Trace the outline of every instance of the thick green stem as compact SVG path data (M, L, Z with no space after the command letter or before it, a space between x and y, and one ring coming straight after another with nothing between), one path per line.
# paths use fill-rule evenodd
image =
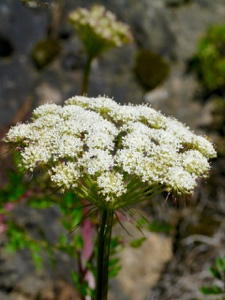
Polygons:
M87 94L88 90L89 76L90 76L91 66L93 59L93 57L92 56L88 56L85 66L83 75L81 91L81 95Z
M97 269L96 286L96 295L95 300L107 300L108 290L108 267L109 263L110 245L111 236L113 221L114 211L104 210L101 213L101 222L98 237Z

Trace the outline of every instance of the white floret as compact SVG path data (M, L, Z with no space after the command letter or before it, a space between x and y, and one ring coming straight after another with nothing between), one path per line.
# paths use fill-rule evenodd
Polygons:
M60 113L60 112L62 108L59 106L53 103L48 103L44 104L35 109L34 110L32 114L33 119L37 119L36 118L51 114L55 115L56 114Z
M107 151L99 149L92 149L86 152L85 152L83 156L77 162L80 167L86 172L91 175L92 175L110 170L114 165L114 160L112 155Z
M75 188L78 184L78 180L80 176L79 170L77 168L77 164L72 162L67 162L69 163L60 163L58 164L50 170L49 171L50 178L54 185L60 188L64 191L68 189Z
M105 172L104 172L97 178L97 182L98 186L100 189L100 193L102 193L104 195L110 194L114 196L119 197L123 194L127 192L126 186L125 186L123 178L123 175L119 173ZM106 198L109 199L111 198Z
M194 174L197 176L200 176L207 175L209 171L210 167L209 163L206 157L198 151L196 150L188 150L190 151L185 151L182 155L181 159L181 163L182 165L189 173Z
M25 139L27 139L30 135L30 129L31 125L29 124L22 124L20 123L15 126L11 127L6 136L4 140L4 141L9 142L15 143L20 142L21 142Z
M209 158L215 158L216 156L216 151L212 143L207 139L201 136L197 136L196 134L193 138L193 146L206 157Z
M189 194L193 193L193 191L197 184L196 181L196 176L192 176L189 172L185 171L182 167L176 166L168 169L167 174L165 178L165 183L168 187L168 192L175 192L182 195Z
M42 164L47 164L47 163L51 158L51 153L48 148L46 148L43 144L42 146L37 144L32 144L28 146L30 147L26 147L21 153L22 158L22 162L25 168L30 171L32 172L34 169L36 167Z

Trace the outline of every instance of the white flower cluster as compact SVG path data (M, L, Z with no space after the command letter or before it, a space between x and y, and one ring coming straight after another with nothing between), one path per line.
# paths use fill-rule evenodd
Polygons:
M45 104L34 110L32 123L19 124L11 128L4 141L14 143L21 154L22 164L27 170L32 171L38 166L44 166L48 173L53 184L63 190L72 189L87 198L89 193L95 193L107 202L116 202L116 207L127 204L124 202L133 203L138 196L136 192L142 190L143 185L148 186L144 191L162 191L173 192L177 194L192 194L198 180L207 176L210 168L208 159L216 156L216 152L211 142L206 138L196 135L187 127L173 118L167 117L146 105L121 105L106 97L90 98L82 96L76 96L66 101L66 105L62 107L54 104ZM129 192L135 192L130 201L128 196ZM97 202L97 198L93 196L92 201Z
M116 20L116 18L114 14L106 10L103 6L98 5L94 5L90 10L83 8L78 8L70 14L69 19L73 25L74 28L78 34L84 45L89 53L95 52L94 55L97 55L111 47L119 47L123 45L121 44L132 42L132 36L128 26L125 24Z

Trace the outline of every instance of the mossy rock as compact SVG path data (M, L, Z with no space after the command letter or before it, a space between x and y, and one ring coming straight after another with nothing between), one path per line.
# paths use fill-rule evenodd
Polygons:
M60 52L61 48L60 42L58 40L52 39L42 39L44 40L40 40L34 47L31 52L31 57L37 69L42 69L44 68L56 58Z
M143 49L138 51L136 56L135 63L134 71L137 78L140 83L144 89L148 91L153 89L163 82L168 76L170 72L170 67L169 65L163 57L159 54L146 49Z

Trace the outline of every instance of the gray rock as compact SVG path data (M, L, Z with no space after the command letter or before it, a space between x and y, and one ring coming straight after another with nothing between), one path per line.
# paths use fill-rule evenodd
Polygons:
M193 101L199 86L194 76L186 72L187 63L196 50L198 41L208 26L214 23L223 23L225 19L225 9L224 0L121 0L98 1L116 14L120 20L128 23L131 27L135 40L133 45L111 50L94 62L90 79L89 96L107 95L122 103L132 102L133 103L150 102L152 106L166 114L173 115L193 128L210 123L211 106L203 106L199 103ZM67 20L67 16L70 11L80 5L87 7L94 1L75 1L65 0L59 26L59 36L62 48L58 57L41 72L35 69L29 55L31 50L39 40L48 36L48 30L52 6L29 8L14 0L0 0L0 37L5 38L12 49L0 57L0 126L10 125L13 117L29 98L33 99L32 106L36 106L51 101L59 104L69 97L79 93L85 56L82 46ZM47 264L43 275L37 274L27 251L23 251L12 257L1 250L0 268L1 272L0 285L0 300L18 300L21 295L35 299L40 291L54 284L51 282L62 278L69 283L69 272L75 263L70 261L66 256L59 257L59 267L55 271ZM152 293L149 292L149 299L173 299L191 300L199 296L200 279L205 277L198 273L199 264L194 270L194 276L189 268L191 256L198 260L196 253L203 252L207 247L199 249L188 245L183 257L180 252L175 254L165 271L162 270L166 259L157 257L159 268ZM162 85L146 95L137 82L133 73L134 56L138 48L146 48L159 53L169 61L171 66L171 73ZM131 251L126 252L123 263L130 259L139 257L143 268L134 276L122 275L119 281L112 281L112 297L119 299L137 300L138 289L141 288L140 294L147 293L147 285L152 286L153 282L149 283L148 279L153 276L151 270L147 267L154 265L154 261L145 246L137 256ZM39 214L33 210L25 211L21 209L18 213L21 222L31 222L35 228L40 221L48 230L49 241L54 240L61 229L58 220L58 216L54 210ZM205 191L198 197L202 211L205 198L210 203L208 210L215 207L217 188L221 190L224 185L224 178L215 180L213 194ZM201 265L207 273L207 257L201 256ZM126 292L126 286L132 287L132 283L137 289L135 293L130 289L127 297ZM137 277L146 279L145 287L136 280ZM224 163L221 162L219 171L224 173ZM156 285L160 273L164 274ZM182 222L181 227L186 228L187 224ZM224 248L222 241L219 245L220 249ZM174 279L170 274L179 274ZM221 191L220 199L224 199L224 195ZM49 218L53 225L48 227ZM132 260L127 262L128 267L132 264ZM160 235L154 245L161 240ZM175 241L182 237L172 237ZM182 277L186 267L188 272ZM129 274L134 274L132 268ZM14 299L11 293L14 289ZM213 255L210 251L210 260ZM117 292L121 292L120 298ZM186 283L188 278L189 287ZM176 293L175 288L180 292Z

